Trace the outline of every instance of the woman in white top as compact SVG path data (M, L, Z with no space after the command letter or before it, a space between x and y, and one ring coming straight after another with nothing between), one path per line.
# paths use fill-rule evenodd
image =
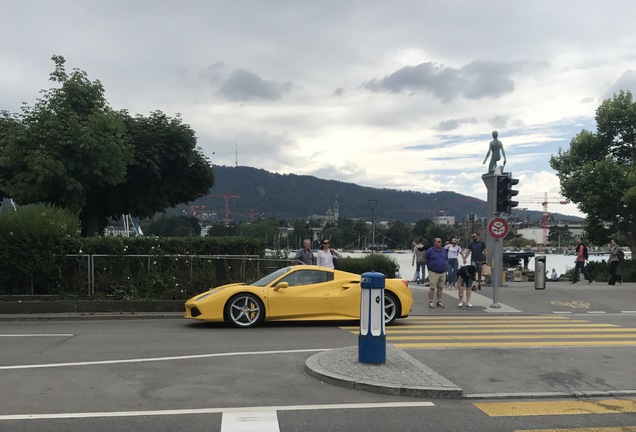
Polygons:
M323 240L321 247L321 249L317 254L317 258L316 265L329 268L334 269L334 264L333 260L334 256L339 257L341 256L338 252L329 248L329 240Z
M458 238L453 238L450 244L446 245L445 247L447 251L447 276L446 283L453 287L457 281L457 273L459 266L459 262L458 258L462 251L462 248L458 244Z

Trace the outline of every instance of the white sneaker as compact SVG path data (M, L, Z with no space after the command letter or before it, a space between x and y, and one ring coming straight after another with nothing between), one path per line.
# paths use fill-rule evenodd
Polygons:
M471 303L467 303L467 307L470 308L474 307L473 306Z
M458 304L458 307L461 307L459 308L463 307L463 302L460 301Z

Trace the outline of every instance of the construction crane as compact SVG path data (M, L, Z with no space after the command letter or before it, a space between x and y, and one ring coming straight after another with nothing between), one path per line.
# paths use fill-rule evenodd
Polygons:
M519 202L532 203L538 203L543 206L542 225L543 232L542 235L542 244L547 245L547 239L549 219L548 204L558 204L562 205L571 203L566 199L555 197L552 198L556 200L549 200L546 192L542 201L526 200L519 201ZM538 200L541 198L535 198Z
M255 213L253 208L252 210L251 208L250 217L251 223L253 223L255 218L255 216L262 216L265 214L263 213Z
M190 207L190 211L192 216L196 216L199 211L199 209L203 210L207 208L206 206L197 206L193 205L191 206Z
M230 195L227 193L223 195L215 194L208 194L208 196L221 197L223 197L225 201L225 225L229 227L229 214L230 216L229 207L229 199L232 198L240 198L240 196Z

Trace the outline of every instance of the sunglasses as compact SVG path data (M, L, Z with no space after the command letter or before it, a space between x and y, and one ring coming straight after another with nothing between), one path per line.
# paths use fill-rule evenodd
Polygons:
M323 244L329 244L329 242L323 242Z

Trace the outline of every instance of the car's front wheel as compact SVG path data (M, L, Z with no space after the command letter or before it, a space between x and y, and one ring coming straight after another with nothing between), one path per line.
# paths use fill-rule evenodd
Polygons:
M385 325L391 325L398 317L400 313L400 304L398 299L393 293L389 292L384 292L384 319Z
M225 307L225 316L232 326L242 328L246 328L253 327L263 322L265 317L265 310L262 300L255 295L248 293L241 293L230 298Z

